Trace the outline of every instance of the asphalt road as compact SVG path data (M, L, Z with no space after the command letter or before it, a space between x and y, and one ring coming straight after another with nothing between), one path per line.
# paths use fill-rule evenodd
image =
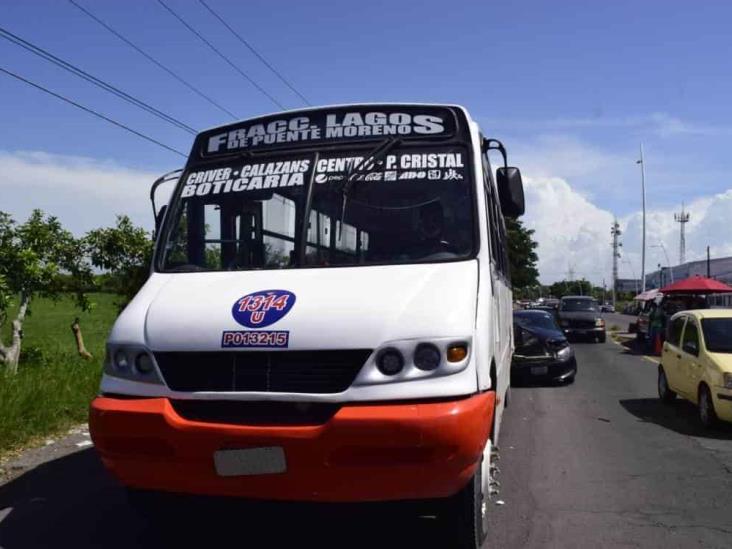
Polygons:
M569 386L514 388L500 439L502 496L506 505L492 508L493 547L555 547L559 548L638 547L649 548L732 547L732 429L728 427L708 433L698 423L693 405L679 401L673 406L662 405L656 395L656 363L630 354L622 347L609 341L605 344L577 344L578 373L575 383Z
M502 505L490 505L492 529L487 547L665 547L731 547L732 540L732 428L706 433L697 424L692 406L681 403L671 407L661 405L655 396L655 364L631 354L609 340L604 344L577 344L579 375L571 386L513 388L501 435ZM437 521L397 506L343 505L259 504L216 500L186 499L169 502L166 520L153 524L129 509L122 489L105 473L92 448L79 449L71 444L0 487L0 546L7 549L51 547L213 547L217 546L352 548L395 547L446 548L452 545L441 536Z

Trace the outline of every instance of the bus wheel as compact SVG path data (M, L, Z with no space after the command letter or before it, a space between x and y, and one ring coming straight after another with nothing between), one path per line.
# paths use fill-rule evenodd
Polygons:
M488 529L489 481L490 477L488 468L489 460L484 457L467 485L457 494L447 502L446 517L450 546L462 549L479 549L486 540ZM485 455L490 456L490 441Z

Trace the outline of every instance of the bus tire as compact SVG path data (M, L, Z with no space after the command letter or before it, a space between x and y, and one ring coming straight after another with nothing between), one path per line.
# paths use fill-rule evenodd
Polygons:
M488 522L488 511L489 502L487 482L484 482L483 459L481 461L470 481L461 491L446 502L445 517L449 546L459 549L479 549L487 538Z

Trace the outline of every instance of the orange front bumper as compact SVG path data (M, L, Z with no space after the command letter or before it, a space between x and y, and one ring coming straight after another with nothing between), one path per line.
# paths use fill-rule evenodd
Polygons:
M179 416L166 398L126 398L98 397L92 402L90 412L90 433L104 463L123 484L133 487L163 491L282 500L337 501L372 501L447 497L459 491L474 473L491 430L496 393L486 392L472 397L443 402L388 404L345 404L326 424L314 426L252 426L191 421ZM213 455L218 449L263 447L280 445L285 451L287 469L286 473L251 476L221 477L215 472Z

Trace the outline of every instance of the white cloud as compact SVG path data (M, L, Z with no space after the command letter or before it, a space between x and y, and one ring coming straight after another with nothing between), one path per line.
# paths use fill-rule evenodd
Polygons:
M78 235L96 227L113 225L116 214L128 214L136 224L149 228L153 226L152 213L148 197L150 185L161 174L126 168L109 161L101 161L87 158L48 154L44 152L0 152L0 168L2 172L0 179L0 210L7 211L13 215L17 221L22 221L28 217L32 209L39 208L59 218L66 228ZM161 194L161 200L167 200L167 195Z
M686 261L698 260L706 257L706 247L710 246L711 257L721 257L732 256L732 242L729 225L732 218L732 188L724 192L698 198L685 206L690 215L690 219L686 226ZM677 265L679 261L680 225L674 221L674 213L681 212L681 205L675 208L654 209L647 212L646 242L647 242L646 273L657 270L659 262L663 267L668 264ZM620 220L623 228L624 255L632 264L638 275L640 270L642 231L642 212L636 212Z
M585 277L600 284L604 276L609 282L611 254L609 232L613 217L610 212L600 209L570 186L566 180L558 177L533 176L528 174L524 177L527 208L527 214L524 220L528 227L535 230L534 238L538 243L539 269L542 282L547 283L567 278L571 268L575 278Z
M569 269L573 269L575 278L584 277L599 285L604 280L610 285L612 270L612 254L610 230L613 218L612 213L597 206L572 187L566 180L558 177L533 176L528 172L524 177L527 204L526 225L535 230L535 238L538 243L539 267L542 283L548 283L567 278ZM686 206L691 218L686 228L686 261L704 259L706 252L706 245L710 245L712 257L732 256L732 241L730 237L729 224L732 217L732 188L722 193L700 197ZM674 214L682 208L649 209L647 213L646 244L646 273L656 270L659 263L666 267L667 259L673 266L679 263L679 224L674 221ZM641 252L642 216L639 210L618 220L623 234L619 274L621 278L641 277Z

